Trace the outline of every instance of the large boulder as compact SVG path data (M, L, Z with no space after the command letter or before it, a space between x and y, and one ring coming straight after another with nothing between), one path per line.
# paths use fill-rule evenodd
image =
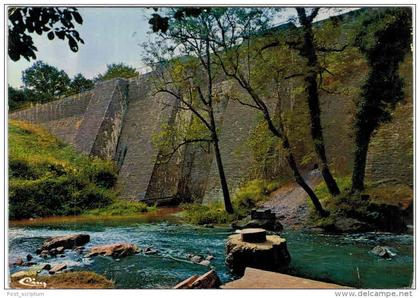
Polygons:
M111 256L115 258L119 258L132 255L140 252L140 250L136 245L129 243L116 243L114 244L104 245L92 247L90 251L85 257L91 257L99 255L107 256Z
M276 214L266 207L262 209L255 209L251 210L251 214L249 218L245 220L238 222L232 224L232 228L237 229L256 228L260 228L272 231L282 231L283 227L280 221L276 218Z
M54 237L47 239L43 244L37 251L38 254L42 252L43 251L49 251L56 248L71 249L78 246L83 245L90 241L90 236L86 234L72 234L70 235Z
M277 235L267 235L265 241L261 241L261 235L255 238L259 241L253 242L252 237L249 236L249 230L246 229L241 231L242 235L238 234L230 235L226 243L226 254L227 256L225 261L229 268L236 274L243 275L245 268L249 267L272 271L280 272L286 269L290 262L290 255L287 249L286 240ZM243 234L248 234L244 239L248 241L244 241Z
M177 284L174 288L177 289L204 289L219 288L221 284L221 282L218 276L214 270L212 270L200 276L194 275L187 279Z
M368 224L362 221L353 218L347 217L341 217L335 221L333 229L330 231L342 233L361 232L366 232L370 228Z

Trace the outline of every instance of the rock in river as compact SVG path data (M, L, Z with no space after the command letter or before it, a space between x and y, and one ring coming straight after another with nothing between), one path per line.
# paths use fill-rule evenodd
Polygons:
M21 258L17 258L13 263L13 265L20 266L24 265L24 260Z
M148 247L144 249L144 254L147 255L157 254L158 252L158 250L153 248L154 247Z
M197 255L193 255L192 257L191 255L190 261L194 263L199 264L202 260L203 262L203 258L201 256Z
M388 247L382 246L376 246L370 251L374 254L383 258L384 258L388 259L393 257L396 256L396 253L393 253Z
M65 264L58 264L54 266L49 270L50 275L51 274L54 274L67 268L67 265Z
M71 249L77 246L83 245L88 242L90 241L90 236L86 234L74 234L70 235L54 237L50 238L45 241L44 242L40 249L37 250L37 253L41 253L44 250L50 251L52 249L62 247L65 249Z
M208 260L204 260L202 261L198 264L205 266L210 266L210 261Z
M226 245L226 263L233 272L239 275L243 275L245 268L249 267L271 271L275 271L280 272L287 268L290 262L290 255L287 249L286 240L276 235L265 236L262 229L246 229L241 231L241 234L236 234L229 236ZM256 230L257 235L255 243L253 241L253 237L249 235L255 232L249 230ZM246 234L244 242L243 235ZM264 237L260 234L264 234L265 238Z
M140 252L140 250L136 245L128 243L116 243L114 244L105 245L97 246L93 247L90 251L85 257L91 257L99 255L107 256L111 256L115 258L119 258L132 255Z

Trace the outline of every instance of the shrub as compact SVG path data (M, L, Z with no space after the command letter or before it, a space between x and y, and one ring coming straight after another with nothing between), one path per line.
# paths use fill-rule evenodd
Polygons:
M183 208L183 216L186 221L192 224L196 224L200 225L207 224L221 224L228 223L234 220L238 216L228 214L224 209L224 207L220 204L215 204L210 205L192 204L184 204L180 206Z
M260 179L256 179L248 182L241 187L237 189L233 197L232 201L234 209L234 214L228 214L224 208L223 203L213 203L208 205L196 204L184 204L180 206L183 208L183 218L188 222L192 224L225 224L242 218L248 215L250 210L266 200L271 192L278 188L280 183L275 181L268 182Z
M26 160L22 159L10 159L9 162L9 175L10 177L14 177L30 179L34 179L38 177L38 173L35 173L34 168L30 167L30 166Z
M387 180L386 183L378 183L367 182L365 192L350 194L349 192L351 185L351 176L338 177L337 182L342 192L339 196L333 197L329 194L328 190L324 182L320 183L314 190L324 208L330 212L330 216L326 218L322 218L318 216L312 205L311 210L310 218L317 226L322 227L332 226L337 219L344 217L348 217L353 218L374 224L378 224L392 206L405 207L407 208L413 197L413 191L409 186ZM395 218L388 218L387 221L398 220Z
M142 202L125 200L114 200L111 204L105 207L91 210L84 212L85 215L104 216L120 216L135 215L144 212L150 211L155 209L155 207L148 207L147 203Z
M109 189L115 186L117 180L116 171L115 165L109 162L104 164L103 160L99 159L100 158L96 158L92 161L90 177L95 184L101 187L103 187Z
M241 210L242 209L249 210L256 207L260 203L266 200L269 194L279 187L279 182L274 181L268 182L264 180L260 179L255 179L248 182L244 185L242 187L238 188L234 195L233 199L233 203L236 208Z
M35 125L20 121L10 121L9 126L9 215L11 219L48 216L55 215L77 215L89 209L100 208L111 204L115 199L116 195L112 189L116 180L116 168L110 161L105 161L98 158L91 158L75 152L73 148L59 141L45 130Z

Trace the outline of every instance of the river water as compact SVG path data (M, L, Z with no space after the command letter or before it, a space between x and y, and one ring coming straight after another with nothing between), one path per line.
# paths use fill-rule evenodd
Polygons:
M29 252L35 257L33 261L46 262L38 258L34 252L46 238L73 233L88 233L91 237L91 241L85 245L86 249L96 245L120 242L129 242L144 248L149 246L158 249L159 253L155 255L146 255L140 254L119 259L99 256L91 259L87 259L73 251L66 251L65 256L52 258L46 261L51 264L66 263L70 269L93 271L114 280L117 288L169 288L192 275L205 273L210 269L204 266L185 262L187 253L205 256L210 254L215 257L211 263L224 283L235 278L224 264L224 241L233 231L225 227L205 228L182 224L174 217L159 213L153 215L125 218L108 218L96 219L79 217L15 222L9 224L9 263L17 257L25 257ZM289 274L361 288L394 288L411 287L413 272L413 237L408 235L378 234L371 233L347 235L326 235L308 232L287 231L280 234L286 238L289 251L292 257ZM380 258L368 252L376 245L389 246L398 255L390 260ZM10 272L13 273L27 268L10 265Z

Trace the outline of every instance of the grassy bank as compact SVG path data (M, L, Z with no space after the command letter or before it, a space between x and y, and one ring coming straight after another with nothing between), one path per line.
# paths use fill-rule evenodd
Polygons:
M387 230L394 230L399 231L406 220L409 221L413 197L413 189L407 185L398 182L393 180L379 181L374 183L368 182L364 192L356 194L349 194L351 183L351 176L346 176L337 178L337 182L343 193L335 198L330 195L324 181L316 187L315 191L325 209L330 212L330 216L325 218L319 217L313 208L309 219L311 223L328 230L336 228L338 221L348 218L356 219L365 223L371 228Z
M234 214L229 214L225 211L223 203L212 203L207 205L197 204L184 204L180 206L183 208L182 216L188 223L201 225L206 224L226 224L245 217L249 214L250 210L254 208L268 199L269 194L275 190L280 186L280 182L272 181L268 182L260 179L256 179L248 182L241 187L239 187L233 195L232 202L234 209Z
M65 215L78 215L86 210L104 207L109 205L116 200L116 193L112 190L116 180L116 170L113 163L96 158L90 158L75 151L72 147L61 142L45 130L35 125L20 121L9 121L9 215L11 219Z
M130 216L145 212L156 211L158 207L154 206L148 206L146 203L142 202L117 199L113 201L110 205L100 208L85 211L82 215L95 216Z
M76 272L66 272L53 275L49 276L42 275L36 277L36 282L42 283L45 282L46 284L46 288L53 289L103 289L114 288L113 282L100 275L93 272L81 271ZM18 289L25 289L44 288L42 285L38 286L28 286L20 284L19 281L22 278L11 278L11 288Z

